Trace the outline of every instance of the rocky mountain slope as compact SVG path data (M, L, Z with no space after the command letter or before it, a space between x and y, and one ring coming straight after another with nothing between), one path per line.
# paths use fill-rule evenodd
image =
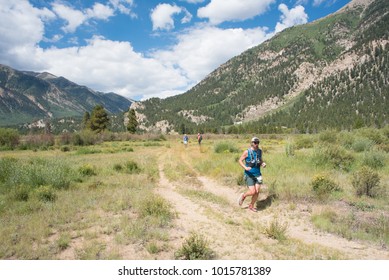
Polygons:
M62 77L57 77L49 73L39 73L18 71L9 67L4 65L0 65L0 125L8 125L31 122L42 119L68 117L69 116L81 116L87 111L91 111L95 105L99 104L103 105L107 112L114 114L127 111L132 101L113 93L103 93L94 91L84 86L78 85Z
M382 126L389 123L388 109L389 103L389 28L389 0L353 0L339 11L315 22L286 29L269 40L233 58L211 73L196 86L184 94L164 99L154 98L132 106L136 109L141 124L144 129L186 132L231 130L239 132L269 132L278 131L282 128L302 132L309 132L329 128L343 128L347 129L357 126Z

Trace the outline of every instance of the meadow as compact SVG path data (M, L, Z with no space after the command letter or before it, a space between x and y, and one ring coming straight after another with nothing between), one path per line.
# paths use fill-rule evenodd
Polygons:
M267 167L263 171L266 186L257 203L258 213L250 213L246 207L239 207L236 200L245 189L242 169L237 162L242 152L249 147L250 135L220 135L206 134L200 147L192 135L188 147L184 146L180 135L144 135L109 137L93 143L64 143L58 135L51 144L17 147L2 150L0 156L0 259L310 259L389 259L389 126L380 130L367 128L348 132L326 131L313 135L259 135ZM254 245L253 253L241 249L241 242Z

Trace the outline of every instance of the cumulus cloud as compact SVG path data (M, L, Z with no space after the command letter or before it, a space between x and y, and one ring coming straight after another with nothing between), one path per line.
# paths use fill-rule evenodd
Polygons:
M133 0L110 0L110 2L113 8L123 14L129 15L132 17L136 17L136 14L132 12L132 7L135 5Z
M179 0L182 2L193 3L191 4L201 3L205 1L206 0Z
M34 8L28 1L16 1L0 0L0 63L22 67L36 67L43 65L42 61L31 59L36 51L36 44L44 38L44 21L55 19L55 14L45 8L41 9Z
M61 18L67 22L67 23L62 29L64 32L71 33L75 32L77 28L86 22L91 19L106 20L110 17L114 15L114 10L110 7L106 5L99 3L95 3L92 8L89 8L84 11L77 10L72 7L59 2L56 2L52 4L53 11Z
M216 25L226 21L241 21L249 19L264 13L268 9L271 4L275 3L275 0L248 0L244 1L238 0L211 0L211 2L206 6L199 9L197 13L198 17L203 18L208 18L210 23Z
M278 7L282 14L280 18L281 20L282 21L277 23L275 28L275 32L279 32L289 27L296 25L303 24L308 22L308 16L305 12L305 11L304 7L300 5L293 8L289 10L287 6L284 4L280 4L279 7Z
M152 11L150 16L152 21L154 31L159 29L162 30L170 30L174 28L174 21L173 17L177 14L184 13L184 16L181 21L182 23L186 23L190 21L192 16L191 15L185 8L182 8L176 5L164 4L158 4Z
M164 49L158 49L143 53L137 52L130 42L121 42L95 36L86 41L86 45L74 47L60 47L40 48L40 42L54 42L61 39L62 34L51 33L51 38L45 38L45 24L55 19L62 18L66 23L63 28L69 33L91 20L107 20L117 12L130 12L133 6L132 0L106 0L105 5L98 2L85 10L78 10L61 2L54 2L50 7L52 11L45 8L38 9L30 4L28 0L11 1L7 0L0 0L0 62L21 70L28 70L41 72L46 71L58 76L63 76L79 84L88 86L93 89L105 92L112 91L127 97L142 99L153 97L166 97L187 91L212 71L232 57L238 55L247 49L259 44L271 36L266 28L243 29L239 28L224 29L208 24L199 24L185 30L175 32L175 43ZM161 30L167 30L174 27L174 16L181 16L181 22L190 21L191 17L188 11L176 5L168 5L164 11L161 7L155 10L154 27ZM282 14L277 30L306 21L307 17L302 7L297 7L289 10L287 6L280 4L279 9ZM265 1L248 1L244 4L260 3L262 8L257 10L256 14L265 11L267 6L262 6L264 2L271 4L273 0ZM240 1L225 0L226 5ZM223 19L239 17L230 15ZM78 39L74 33L71 38ZM210 3L221 3L216 0ZM125 8L120 10L120 4Z
M191 29L186 32L179 35L178 38L179 42L170 49L162 51L156 51L152 56L167 65L170 64L174 67L181 69L182 73L190 80L194 82L198 82L213 70L232 57L239 54L248 48L255 46L262 42L266 39L266 29L261 28L257 28L246 30L240 28L232 29L223 29L210 26L206 27L199 27Z
M46 70L57 75L63 75L67 78L80 84L84 84L96 89L107 92L113 91L124 96L131 97L137 96L141 98L156 96L163 91L167 92L171 90L173 95L175 88L184 87L189 81L181 75L180 71L153 58L148 58L134 51L130 43L126 42L118 42L105 39L101 37L93 37L86 46L61 49L53 48L46 50L40 54L43 59L49 62Z

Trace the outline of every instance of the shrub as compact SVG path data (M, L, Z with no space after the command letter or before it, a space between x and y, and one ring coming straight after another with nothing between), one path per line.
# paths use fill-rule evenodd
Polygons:
M33 135L35 134L29 134L31 135L27 135L24 139L24 144L25 148L30 149L39 149L43 150L47 149L55 144L55 139L54 135L50 134L39 134Z
M56 200L57 196L52 186L46 185L45 186L41 186L39 187L35 190L35 194L40 201L47 202L53 202Z
M314 150L313 160L316 165L330 165L334 168L340 169L348 171L351 167L354 161L354 156L349 152L343 148L336 145L329 145L331 146L321 147Z
M270 238L275 239L279 241L282 241L287 239L286 233L288 226L288 224L286 223L282 224L276 219L275 218L265 230L266 235Z
M365 166L358 171L354 173L352 180L352 185L356 191L356 194L359 196L366 195L372 197L376 195L376 190L379 185L380 181L380 178L378 174L370 168Z
M81 175L86 176L92 176L97 174L95 170L96 168L93 166L89 164L85 164L78 169Z
M16 186L12 189L11 194L14 200L19 201L28 201L28 200L30 196L30 189L29 187L24 185L19 185L21 186Z
M168 202L161 197L156 195L152 195L141 201L141 204L139 208L140 210L140 216L143 217L151 216L160 217L166 218L166 220L170 220L173 216L170 205L169 206Z
M89 130L84 130L79 133L77 133L73 134L72 140L72 144L75 145L82 146L93 145L97 143L99 141L98 136L98 135L93 132Z
M360 152L367 151L372 150L370 149L374 146L374 142L372 140L365 138L357 138L352 145L352 149L356 152Z
M332 130L328 130L321 132L319 135L319 140L322 142L328 143L332 144L337 142L337 132Z
M71 181L77 179L76 173L64 162L59 159L44 160L38 158L34 158L27 161L21 161L14 159L9 159L5 158L0 160L0 172L0 182L4 182L4 184L10 188L21 185L33 187L37 187L41 185L50 185L56 188L65 188L69 187Z
M295 147L293 143L289 142L287 142L285 146L285 152L287 157L290 157L295 155Z
M324 175L317 175L315 176L314 176L311 182L311 185L314 192L319 196L329 195L331 192L339 190L339 189L338 185L326 176Z
M219 144L218 142L214 148L215 153L222 153L231 152L229 153L239 152L239 149L233 144L229 142L220 142Z
M209 260L215 258L215 253L209 247L208 241L201 235L196 233L192 232L188 238L184 242L179 250L175 254L175 259L188 260Z
M17 159L9 157L4 157L6 158L0 158L0 183L3 183L9 180L9 179L15 171L17 169L18 161Z
M312 137L308 136L300 136L295 139L295 143L296 149L308 148L312 148L314 146L314 142Z
M381 168L385 166L385 155L377 151L372 151L370 152L365 152L362 160L363 160L362 164L364 165L372 168L375 169Z
M117 163L115 164L114 164L113 168L115 171L119 171L118 172L123 170L123 166L121 164Z
M126 163L126 171L131 174L135 173L139 173L141 170L137 163L131 160Z
M4 128L0 128L0 146L7 148L13 149L14 148L19 144L19 141L20 137L18 132L16 131L18 130Z
M64 145L68 145L72 143L72 134L68 132L64 132L66 133L62 133L59 137L59 144Z

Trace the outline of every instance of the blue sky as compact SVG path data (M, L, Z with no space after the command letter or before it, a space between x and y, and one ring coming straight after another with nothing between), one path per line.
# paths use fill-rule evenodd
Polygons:
M336 11L351 1L349 0L178 0L174 1L138 0L0 0L0 63L22 70L41 72L46 71L99 91L114 92L132 99L139 100L155 97L163 98L185 92L226 61L248 49L261 43L288 27L313 21Z

